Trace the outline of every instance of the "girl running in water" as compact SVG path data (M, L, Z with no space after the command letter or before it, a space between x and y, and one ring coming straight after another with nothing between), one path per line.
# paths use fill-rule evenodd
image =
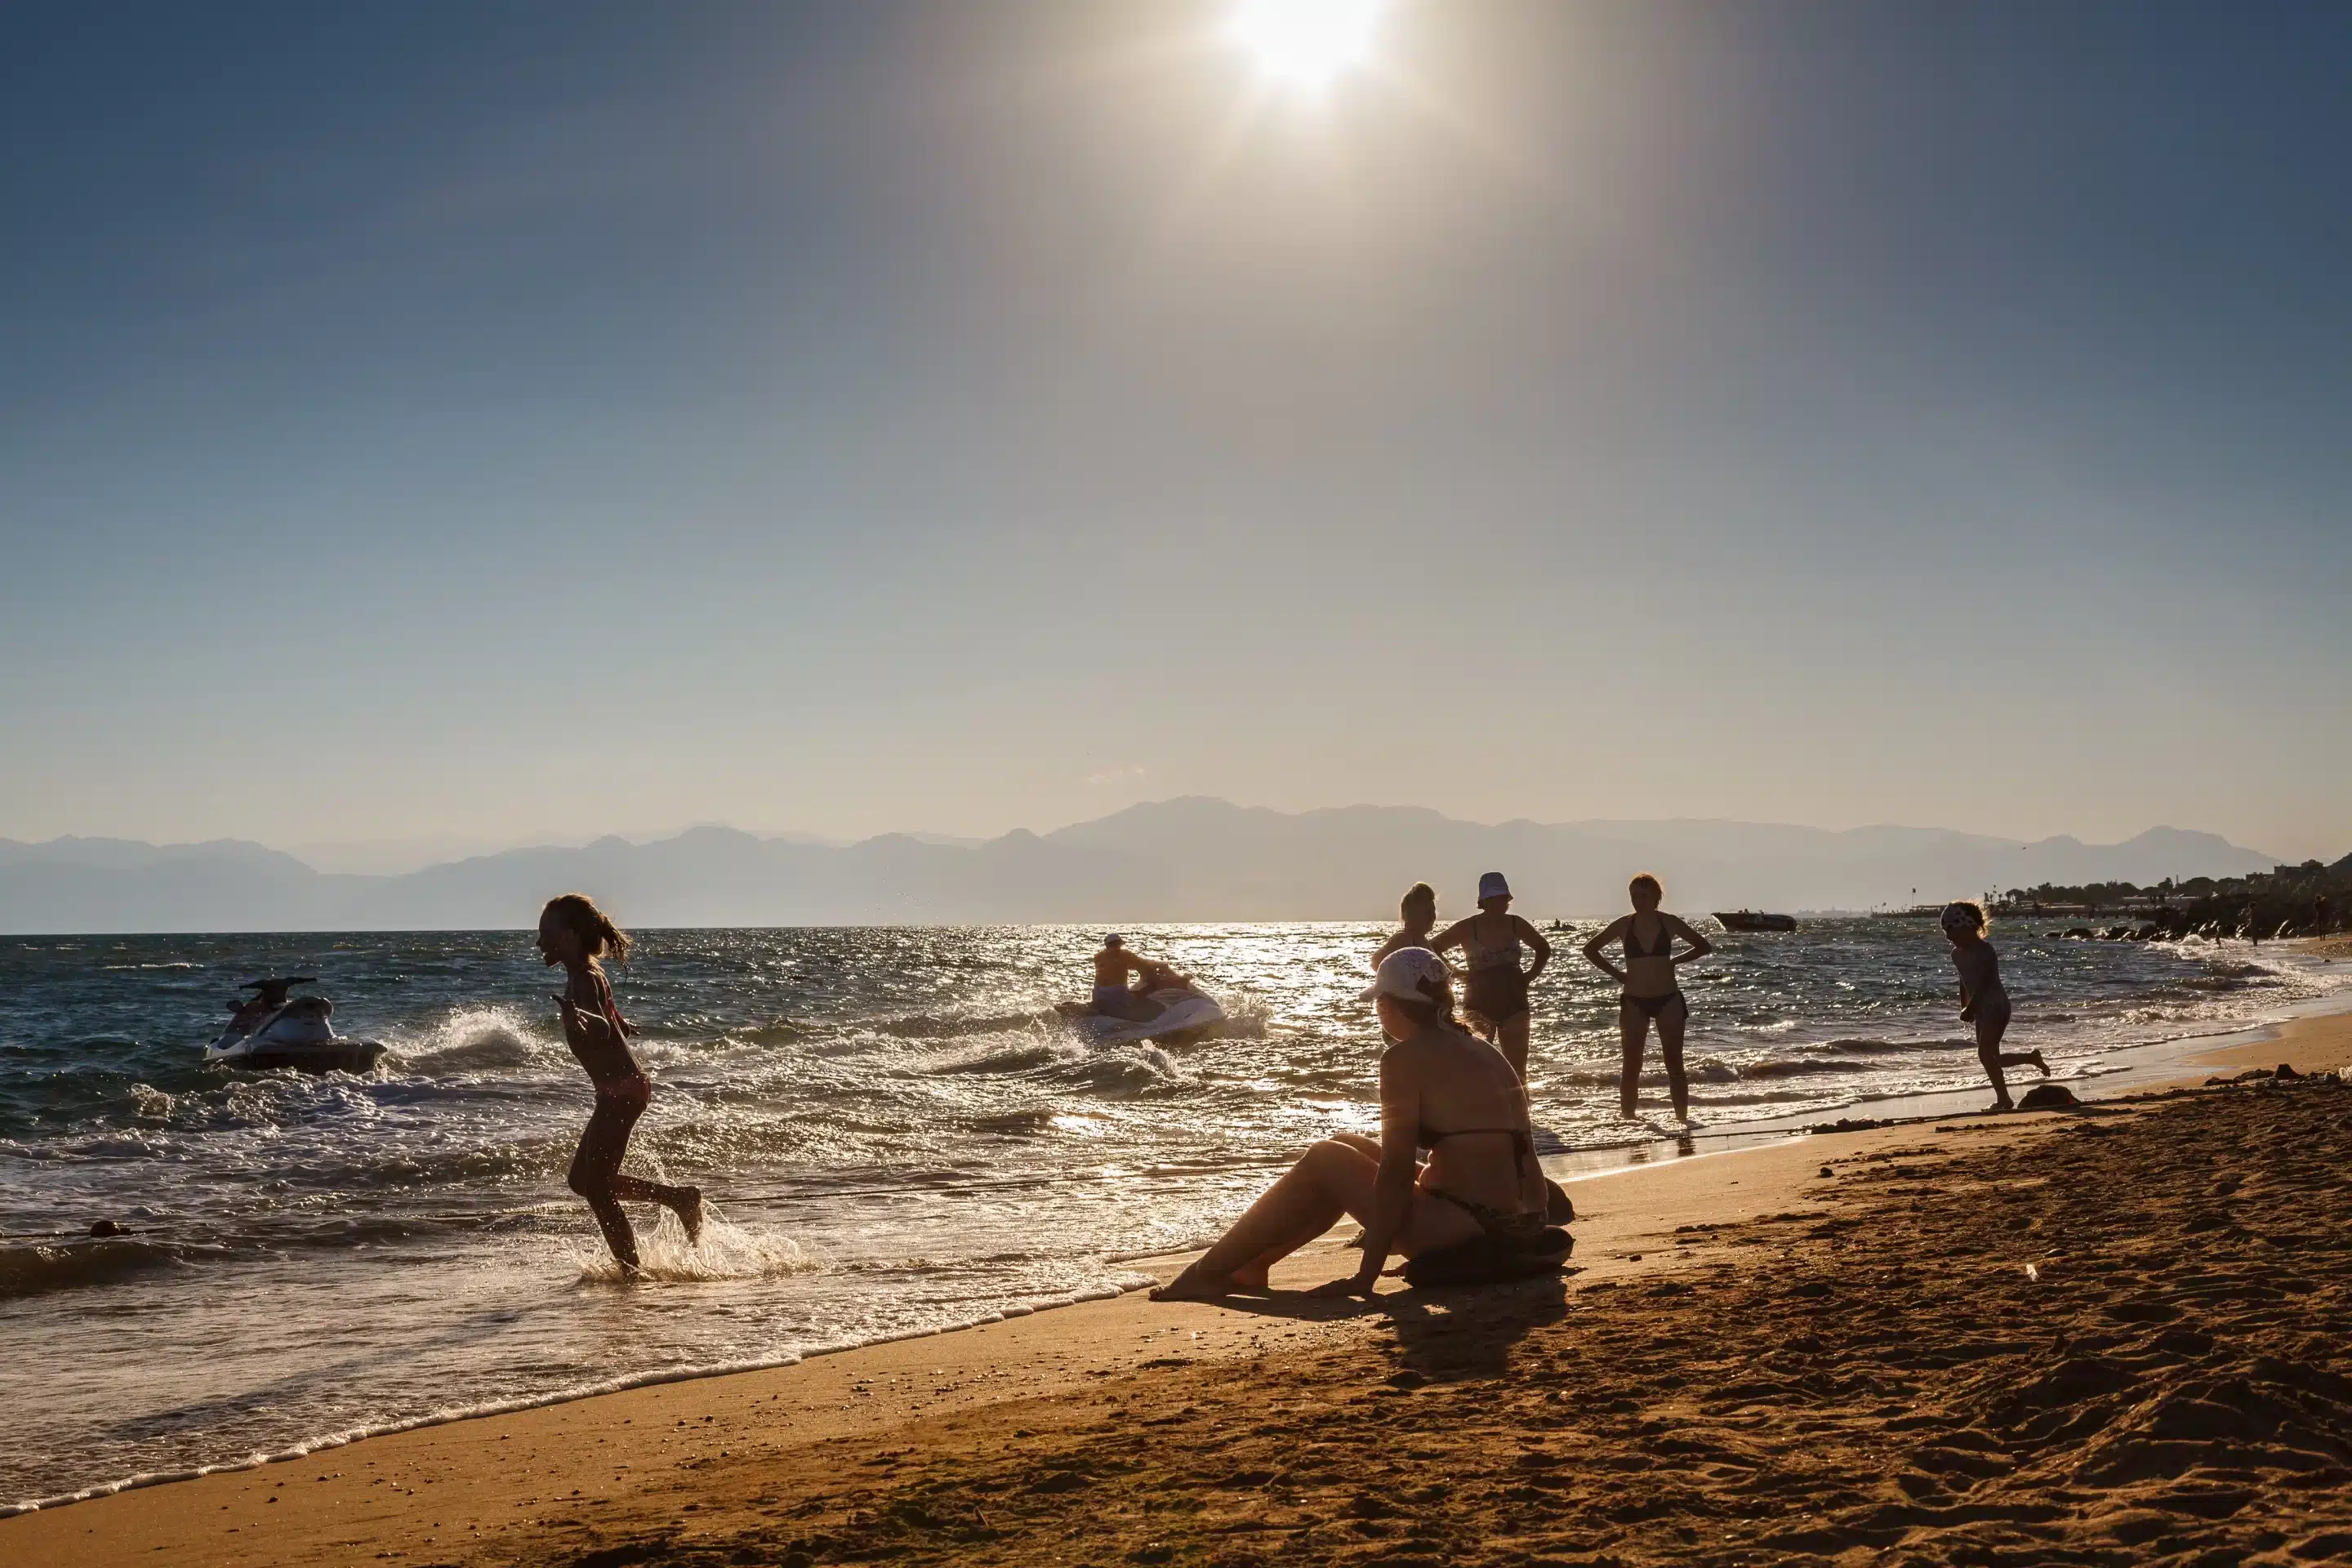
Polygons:
M652 1083L626 1043L634 1030L619 1012L601 962L606 956L625 962L631 942L584 894L566 893L550 900L543 908L536 941L546 965L566 970L566 987L556 994L567 1043L595 1087L595 1106L572 1163L567 1184L592 1207L611 1252L629 1278L637 1274L640 1255L622 1201L656 1203L677 1213L690 1244L698 1241L703 1218L701 1195L698 1188L670 1186L620 1173L633 1127L649 1105Z
M1952 947L1952 956L1959 976L1960 1018L1974 1025L1980 1062L1996 1092L1995 1110L2014 1110L2002 1069L2013 1066L2033 1066L2047 1079L2051 1071L2039 1050L2027 1053L2003 1053L2000 1048L2013 1009L2000 979L1997 952L1984 937L1989 922L1979 904L1957 900L1946 906L1938 922Z
M1633 877L1628 889L1634 913L1618 919L1583 946L1587 960L1621 983L1621 1116L1627 1121L1635 1117L1639 1077L1650 1026L1656 1026L1675 1117L1688 1122L1688 1091L1683 1052L1689 1006L1678 984L1677 965L1706 957L1713 949L1706 939L1676 917L1660 911L1662 887L1656 877L1645 872ZM1602 953L1606 944L1622 941L1624 965L1612 965ZM1672 952L1677 938L1689 945L1682 953Z

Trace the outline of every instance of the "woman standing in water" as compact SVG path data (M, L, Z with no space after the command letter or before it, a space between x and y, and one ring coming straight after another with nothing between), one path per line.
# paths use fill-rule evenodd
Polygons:
M2027 1053L2003 1053L2000 1048L2013 1010L2000 974L1997 951L1984 939L1989 921L1979 904L1957 900L1944 909L1939 923L1952 948L1952 956L1959 976L1960 1018L1974 1025L1979 1060L1997 1094L1994 1110L2003 1111L2014 1109L2002 1069L2013 1066L2033 1066L2047 1079L2051 1071L2039 1050Z
M1376 971L1384 961L1394 952L1403 948L1429 948L1438 915L1435 891L1426 882L1414 884L1403 896L1400 905L1401 929L1390 937L1371 957L1371 966Z
M1683 1054L1689 1006L1678 985L1677 965L1703 958L1712 952L1711 943L1678 918L1659 910L1663 889L1656 877L1645 872L1633 877L1628 889L1634 913L1616 920L1584 946L1585 957L1621 984L1621 1116L1628 1121L1635 1116L1638 1081L1650 1026L1656 1025L1675 1117L1688 1122L1688 1092ZM1610 963L1602 951L1612 942L1622 942L1623 968ZM1672 951L1676 938L1689 944L1679 955Z
M567 1184L590 1205L613 1255L628 1277L638 1272L639 1254L623 1201L656 1203L676 1212L691 1244L698 1240L703 1218L701 1195L698 1188L671 1186L621 1173L620 1169L634 1126L650 1103L651 1081L626 1043L633 1029L619 1012L601 960L607 956L625 962L631 942L584 894L566 893L551 900L543 907L536 942L546 965L564 967L567 984L557 994L567 1043L595 1087L595 1106L572 1161Z
M1531 1042L1528 987L1549 963L1552 951L1547 940L1526 920L1508 913L1512 897L1506 879L1500 871L1489 871L1479 879L1479 913L1457 922L1426 944L1441 956L1454 945L1465 949L1467 968L1464 1010L1500 1050L1524 1081ZM1519 965L1522 943L1534 951L1534 966L1522 972Z

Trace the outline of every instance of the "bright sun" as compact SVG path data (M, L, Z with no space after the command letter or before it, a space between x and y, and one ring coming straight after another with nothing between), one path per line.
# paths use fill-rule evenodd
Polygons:
M1228 21L1229 35L1254 58L1267 76L1290 86L1318 89L1370 58L1383 0L1236 0Z

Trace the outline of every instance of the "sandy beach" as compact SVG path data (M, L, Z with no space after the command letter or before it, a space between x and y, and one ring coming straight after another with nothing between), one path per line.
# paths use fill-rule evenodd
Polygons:
M12 1563L747 1562L1554 1562L1863 1560L2137 1562L2218 1547L2293 1562L2352 1552L2352 1363L2345 1260L2352 1191L2343 1174L2352 1098L2340 1084L2255 1082L2144 1096L2087 1116L1962 1117L1629 1168L1578 1181L1577 1269L1563 1280L1486 1291L1411 1292L1393 1280L1374 1306L1277 1298L1162 1307L1139 1294L760 1373L674 1384L387 1436L311 1456L0 1521L0 1549ZM2311 1075L2352 1064L2352 1016L2335 1015L2198 1059L2218 1078L2284 1061ZM1347 1257L1330 1241L1290 1260L1276 1283L1305 1286L1344 1271Z

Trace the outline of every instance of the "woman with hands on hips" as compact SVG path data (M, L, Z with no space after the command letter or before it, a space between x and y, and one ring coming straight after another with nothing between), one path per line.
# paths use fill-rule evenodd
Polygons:
M1678 984L1677 965L1704 958L1714 950L1708 941L1677 917L1661 911L1662 886L1655 877L1644 871L1628 884L1633 913L1619 918L1583 946L1589 962L1621 983L1621 1117L1634 1118L1639 1076L1650 1025L1657 1027L1675 1117L1688 1122L1688 1092L1682 1052L1690 1009ZM1602 951L1610 942L1622 943L1623 967L1611 963ZM1688 945L1679 954L1672 950L1677 939Z

